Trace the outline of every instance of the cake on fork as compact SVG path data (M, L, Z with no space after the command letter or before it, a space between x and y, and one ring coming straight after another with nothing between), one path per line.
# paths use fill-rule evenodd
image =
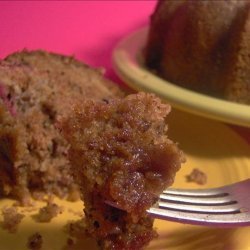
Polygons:
M141 249L158 235L153 227L153 219L147 214L146 210L157 201L159 194L173 183L175 175L185 160L184 154L173 141L168 138L167 133L166 117L170 111L171 107L152 94L139 93L120 98L111 98L103 101L87 100L76 104L69 116L62 118L60 125L63 134L70 146L68 154L72 173L81 190L81 196L84 202L84 212L86 219L86 230L89 235L96 239L102 249Z

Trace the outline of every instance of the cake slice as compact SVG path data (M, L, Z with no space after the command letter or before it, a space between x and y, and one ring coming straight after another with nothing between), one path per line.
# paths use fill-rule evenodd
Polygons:
M62 119L61 127L63 135L70 144L69 155L72 173L80 187L83 201L85 206L84 210L87 226L87 232L97 240L102 249L141 249L158 235L153 228L153 219L148 216L146 210L157 201L159 195L162 191L173 183L175 175L185 160L184 156L175 143L168 138L165 118L170 111L170 106L162 103L160 99L152 94L138 93L122 98L117 98L106 101L97 101L89 100L75 105L74 110L67 118Z
M77 192L77 188L69 172L69 166L66 154L68 148L68 144L65 140L58 132L55 126L58 116L65 114L69 111L73 101L89 99L100 100L123 94L112 82L104 78L101 71L90 67L76 60L72 57L40 51L24 51L12 54L0 62L0 195L8 195L18 199L24 205L29 204L29 198L31 194L36 197L42 197L40 193L51 194L55 194L61 197L68 197L72 193Z

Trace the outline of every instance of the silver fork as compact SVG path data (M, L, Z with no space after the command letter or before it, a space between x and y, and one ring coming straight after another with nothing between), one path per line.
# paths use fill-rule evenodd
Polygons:
M150 215L156 218L190 224L209 226L226 227L250 226L250 179L248 179L231 185L210 189L189 190L183 189L168 189L161 194L158 202L154 206L147 210Z

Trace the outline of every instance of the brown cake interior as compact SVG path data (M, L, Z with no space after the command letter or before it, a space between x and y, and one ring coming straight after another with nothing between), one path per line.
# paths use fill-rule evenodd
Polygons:
M158 98L151 94L141 93L130 95L122 99L113 99L105 102L91 101L86 101L75 106L74 111L62 123L61 127L65 138L70 143L69 156L72 172L80 188L85 207L84 211L87 222L87 230L90 235L98 240L103 249L140 249L149 243L149 241L157 236L153 226L153 219L147 215L146 210L156 201L158 196L164 189L172 184L176 173L184 161L183 153L178 149L177 145L167 137L167 127L164 119L170 111L170 106L161 102Z
M28 205L30 193L37 198L43 193L49 194L51 193L63 197L71 196L77 188L68 170L69 166L66 154L67 154L68 144L65 140L58 132L55 126L58 117L67 113L74 101L86 99L105 99L122 93L113 83L104 78L100 70L93 69L86 65L76 60L72 57L40 51L23 51L21 52L12 54L0 62L0 149L0 195L9 195L20 200L23 205Z

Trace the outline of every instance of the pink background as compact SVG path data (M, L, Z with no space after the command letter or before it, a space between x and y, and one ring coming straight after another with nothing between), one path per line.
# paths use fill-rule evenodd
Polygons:
M118 41L131 32L149 23L149 18L154 9L156 4L156 0L118 0L109 1L105 0L97 1L83 1L0 1L0 58L4 58L6 55L24 48L31 49L44 49L49 51L72 55L81 60L93 66L106 68L106 76L121 84L121 82L112 70L111 55L114 47ZM246 128L234 127L234 128L250 142L250 130Z
M0 59L11 53L24 48L31 49L43 49L64 54L73 55L77 58L93 66L101 66L107 68L107 76L112 78L115 77L111 67L111 54L112 50L118 41L127 34L145 25L149 22L149 17L155 6L156 0L140 1L119 1L108 1L102 0L100 1L32 1L28 2L24 1L10 1L0 2Z

